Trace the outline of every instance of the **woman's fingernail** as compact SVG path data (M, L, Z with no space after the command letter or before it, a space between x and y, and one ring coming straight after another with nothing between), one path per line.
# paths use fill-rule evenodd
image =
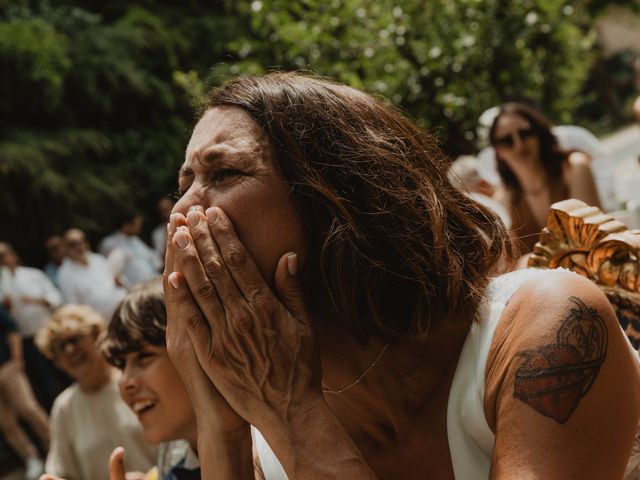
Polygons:
M178 289L180 286L180 279L177 273L178 272L173 272L169 275L168 280L169 284L175 289Z
M169 221L170 228L170 232L175 232L177 219L177 215L176 213L172 213L170 216L170 223Z
M190 210L187 214L187 221L190 227L193 228L197 227L200 222L200 213L196 210Z
M178 230L174 236L176 244L177 245L179 249L185 249L189 244L189 240L186 233L182 230Z
M295 276L297 272L298 266L298 261L297 254L294 253L287 256L287 267L288 271L291 276Z
M216 209L212 207L206 210L206 216L209 223L212 224L216 223L218 219L218 214Z

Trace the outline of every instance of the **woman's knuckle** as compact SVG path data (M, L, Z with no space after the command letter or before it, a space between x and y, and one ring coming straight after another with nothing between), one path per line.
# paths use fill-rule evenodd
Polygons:
M201 298L207 299L212 298L215 294L215 287L209 281L205 281L197 286L196 293L200 299Z
M193 329L199 326L202 319L200 315L196 313L192 313L194 314L188 315L185 319L185 326L190 329Z
M248 291L245 295L248 301L256 311L261 312L267 312L272 308L273 304L272 298L268 295L265 294L265 289L261 287L256 287Z
M206 260L204 264L205 273L206 273L208 277L212 279L216 279L221 277L223 273L223 266L219 260L215 258L211 258Z
M251 328L254 323L254 317L250 312L245 309L240 309L232 315L232 321L235 328L240 331L246 331Z
M199 260L199 259L196 253L192 249L188 249L183 253L183 257L182 260L183 264L189 267L194 268L198 266Z
M229 230L229 226L225 222L220 219L217 219L219 220L212 224L209 224L209 228L213 236L216 237L223 236L227 234Z
M227 256L229 265L233 268L241 268L245 266L247 261L246 253L236 247L232 247L227 253Z

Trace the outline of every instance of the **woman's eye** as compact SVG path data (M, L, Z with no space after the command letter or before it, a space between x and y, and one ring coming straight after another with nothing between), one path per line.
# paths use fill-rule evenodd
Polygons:
M236 169L228 168L223 168L214 172L212 177L215 182L221 182L226 180L230 178L236 177L243 174L242 172Z

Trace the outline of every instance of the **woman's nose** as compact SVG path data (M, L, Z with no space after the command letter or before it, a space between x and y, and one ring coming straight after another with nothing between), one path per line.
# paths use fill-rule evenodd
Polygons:
M207 197L203 188L195 186L192 186L176 203L173 208L172 213L180 213L186 216L189 210L196 206L200 206L205 209L208 208Z

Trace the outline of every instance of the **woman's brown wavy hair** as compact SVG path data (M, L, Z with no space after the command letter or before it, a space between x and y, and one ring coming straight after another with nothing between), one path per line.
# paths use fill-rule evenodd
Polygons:
M489 274L511 254L511 247L503 225L492 213L469 199L449 183L446 173L449 161L441 152L434 138L403 117L390 105L358 90L323 79L295 73L272 73L264 76L236 78L210 93L204 109L225 105L244 109L264 129L273 145L277 162L290 188L292 199L302 220L309 250L303 274L303 288L308 307L320 327L339 329L365 342L372 335L390 342L426 336L431 326L443 321L472 322L488 281Z
M500 117L508 114L517 115L527 120L537 136L540 144L540 160L549 178L554 179L560 178L563 164L567 161L569 152L562 150L559 145L557 138L552 132L552 124L540 111L526 104L515 102L509 102L500 106L500 110L491 127L489 135L491 144L495 147L495 131ZM498 154L496 149L497 169L502 181L507 188L515 193L515 201L522 195L522 188L516 176L504 160Z

